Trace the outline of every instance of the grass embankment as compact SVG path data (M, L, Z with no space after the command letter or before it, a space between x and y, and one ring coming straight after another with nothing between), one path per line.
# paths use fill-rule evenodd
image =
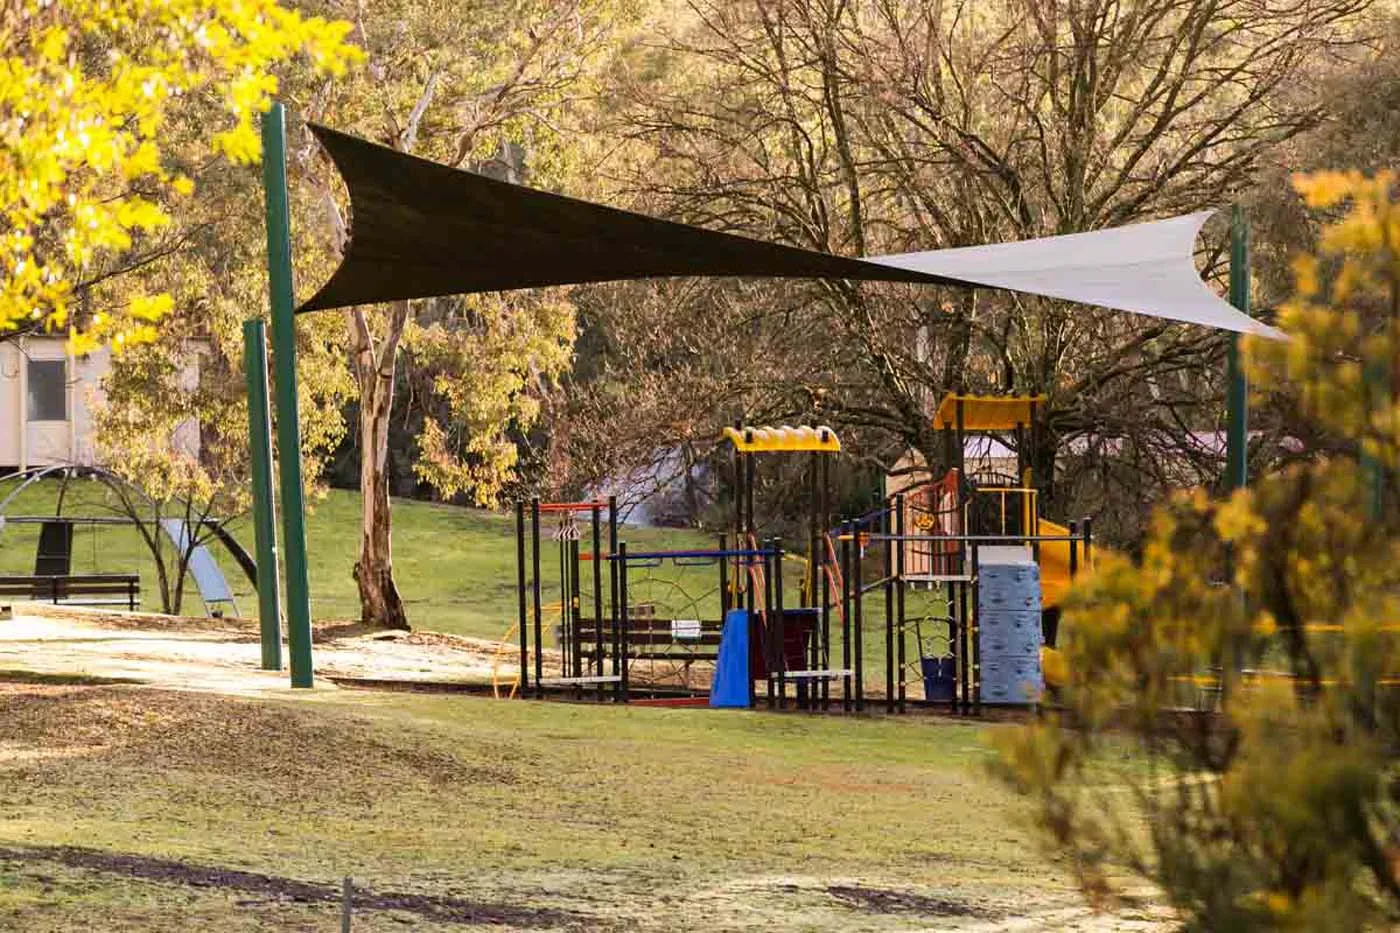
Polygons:
M975 727L925 721L878 721L529 703L397 694L320 694L310 702L173 694L135 688L17 685L0 692L0 792L9 803L0 822L0 927L19 929L330 929L340 878L353 875L364 910L355 930L397 929L396 921L446 929L494 919L512 928L553 927L639 929L894 929L989 920L1072 903L1060 877L1040 861L1015 823L1012 800L984 772L985 751Z

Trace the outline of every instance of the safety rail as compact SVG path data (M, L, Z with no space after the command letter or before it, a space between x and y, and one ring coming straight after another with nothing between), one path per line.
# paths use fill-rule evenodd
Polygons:
M704 560L745 559L756 560L776 556L779 552L769 549L731 549L727 550L692 550L637 552L626 551L606 556L606 560L631 562L677 560Z
M538 512L543 513L590 512L595 510L604 511L610 509L610 503L606 501L580 501L578 502L557 502L551 503L541 502L537 504Z

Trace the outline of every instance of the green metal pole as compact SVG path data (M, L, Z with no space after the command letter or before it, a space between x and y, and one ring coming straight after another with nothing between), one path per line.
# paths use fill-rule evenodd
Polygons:
M1363 431L1363 444L1360 456L1360 461L1369 518L1377 522L1384 520L1388 484L1393 482L1393 476L1384 466L1380 459L1365 449L1364 438L1369 431L1370 416L1377 410L1385 412L1383 444L1395 444L1396 438L1392 407L1394 396L1400 389L1400 373L1393 359L1378 357L1366 361L1363 371L1369 429ZM1390 341L1394 341L1400 332L1400 283L1391 283L1390 314L1383 324L1382 334Z
M262 119L263 175L265 193L268 261L276 387L277 433L286 595L286 610L292 687L309 689L313 684L312 650L299 419L296 366L293 277L286 167L285 114L281 103L274 103Z
M1386 475L1380 460L1363 448L1360 455L1360 464L1365 488L1368 516L1378 522L1384 518L1385 490ZM1368 414L1380 406L1389 405L1388 368L1384 360L1370 360L1365 364L1363 375L1368 401L1367 410Z
M1243 369L1240 344L1241 334L1231 334L1227 355L1227 457L1225 487L1227 492L1247 487L1248 482L1247 448L1248 440L1248 401L1247 378ZM1249 229L1242 208L1236 204L1232 212L1230 268L1230 302L1243 313L1250 314Z
M257 583L261 642L261 665L264 670L282 670L279 584L280 580L277 562L273 472L265 323L258 319L244 321L244 358L248 400L249 440L253 496L253 513L258 575Z

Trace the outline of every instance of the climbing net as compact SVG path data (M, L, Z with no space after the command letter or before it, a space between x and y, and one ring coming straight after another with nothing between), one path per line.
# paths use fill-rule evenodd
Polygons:
M723 617L721 555L703 552L660 552L627 560L625 610L628 628L629 675L632 681L661 687L698 688L708 685L717 656Z

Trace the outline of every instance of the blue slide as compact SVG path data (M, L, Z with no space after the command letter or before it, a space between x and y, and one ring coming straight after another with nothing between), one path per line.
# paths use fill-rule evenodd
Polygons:
M714 708L748 708L750 704L749 637L749 614L747 609L730 609L726 614L722 633L718 659L710 691L709 705Z
M202 543L190 547L191 541L188 529L184 521L177 518L163 518L160 524L180 554L189 553L187 571L192 575L208 614L215 615L214 606L221 603L228 603L236 616L238 611L234 595L213 556Z

